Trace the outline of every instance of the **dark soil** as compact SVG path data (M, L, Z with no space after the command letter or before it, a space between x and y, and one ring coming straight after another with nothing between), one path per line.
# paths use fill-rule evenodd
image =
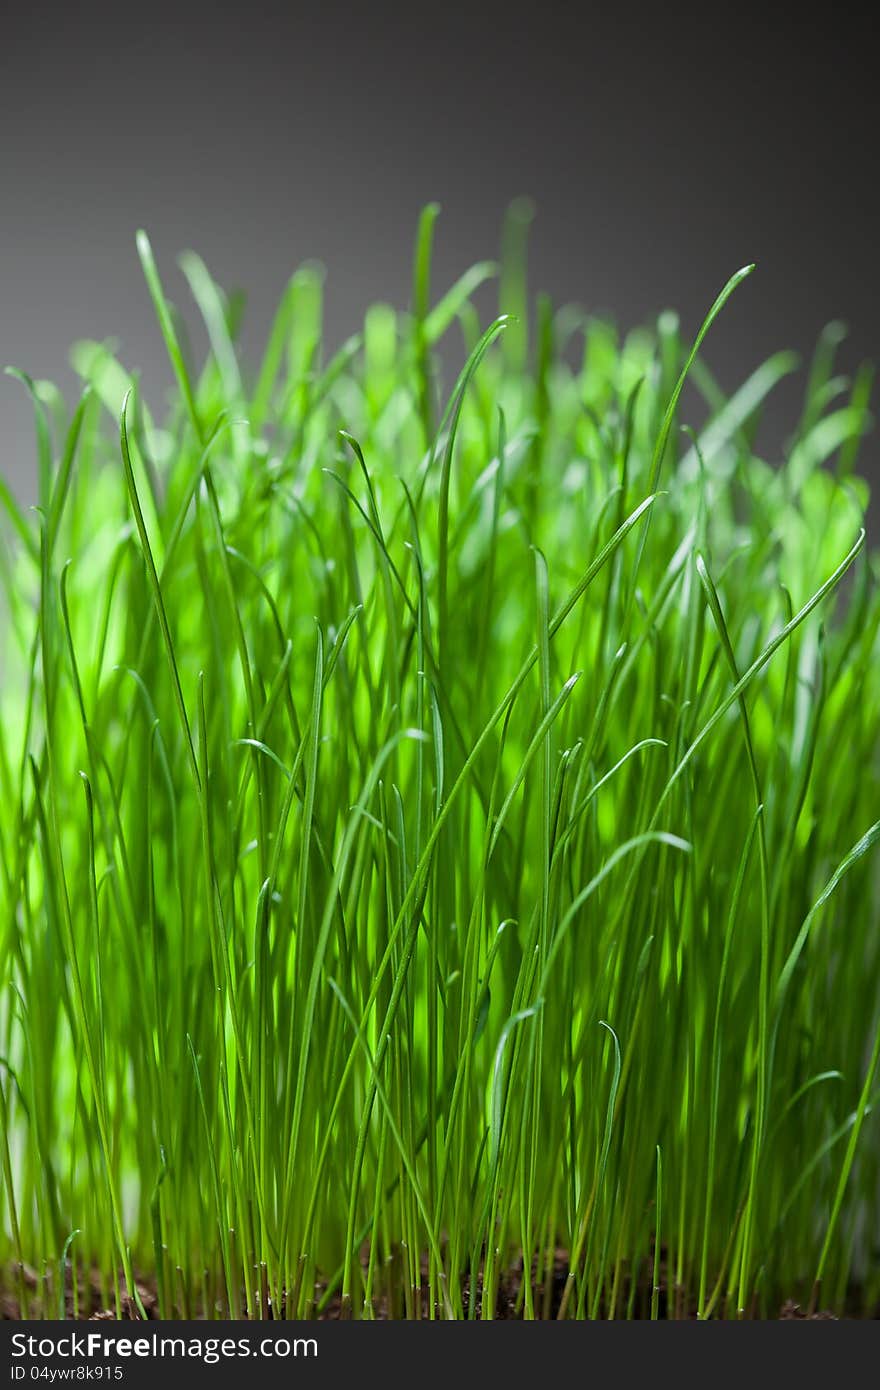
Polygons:
M569 1269L567 1251L556 1249L551 1266L540 1280L534 1263L532 1273L535 1311L538 1318L555 1319L560 1309ZM79 1282L75 1304L69 1271L65 1293L65 1317L83 1320L116 1320L115 1310L107 1307L98 1276ZM494 1312L495 1320L521 1320L523 1315L523 1272L521 1259L500 1278ZM665 1258L661 1258L657 1313L660 1318L695 1319L697 1310L682 1288L668 1286ZM429 1318L427 1269L423 1270L420 1290L412 1290L408 1302L401 1296L392 1309L385 1294L373 1307L376 1320L390 1320L406 1317L408 1305L416 1317ZM26 1267L22 1276L31 1301L31 1316L57 1317L57 1302L50 1280L40 1280L34 1271ZM14 1290L18 1282L17 1270L7 1270L0 1284L0 1319L19 1319L19 1300ZM837 1315L827 1310L813 1311L791 1298L783 1303L776 1316L781 1320L836 1320ZM137 1293L148 1320L159 1320L156 1287L149 1279L137 1280ZM649 1278L640 1277L633 1299L633 1313L641 1319L650 1316L652 1290ZM323 1310L312 1314L321 1320L340 1320L350 1315L337 1292L328 1300ZM128 1294L121 1295L120 1310L122 1319L143 1320L136 1303ZM633 1291L630 1275L625 1276L617 1300L617 1316L624 1315ZM471 1306L471 1282L467 1277L463 1291L464 1317L468 1317ZM483 1293L482 1270L474 1280L478 1317ZM853 1311L843 1316L859 1316L860 1300L854 1296L851 1303ZM316 1287L314 1307L319 1305L326 1290ZM266 1299L266 1317L271 1319L278 1315ZM599 1310L601 1316L608 1316L605 1304ZM184 1315L175 1307L176 1318ZM871 1316L880 1317L879 1308ZM282 1306L279 1317L286 1317Z

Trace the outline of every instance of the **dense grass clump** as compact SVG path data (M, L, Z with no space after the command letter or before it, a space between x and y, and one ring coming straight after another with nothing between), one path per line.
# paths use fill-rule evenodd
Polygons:
M868 372L848 383L833 375L834 330L822 338L782 466L758 457L755 432L767 395L797 364L781 352L725 400L700 355L703 335L747 271L732 277L691 346L672 315L621 340L607 323L526 300L515 210L500 271L501 316L484 331L476 308L495 267L478 266L436 302L429 286L433 208L420 221L411 312L375 305L359 333L329 358L322 347L321 275L307 267L291 279L254 378L235 348L240 313L194 254L181 260L211 344L197 371L143 234L139 252L178 389L160 422L110 347L79 342L71 358L88 386L71 419L54 388L22 378L35 399L40 507L24 515L3 488L0 788L0 1141L3 1287L25 1314L141 1307L151 1289L160 1314L494 1317L775 1314L786 1297L859 1313L879 1300L880 890L880 588L861 526L868 490L853 468L867 421ZM437 359L463 338L467 362L443 410ZM687 374L696 434L682 432L680 393Z

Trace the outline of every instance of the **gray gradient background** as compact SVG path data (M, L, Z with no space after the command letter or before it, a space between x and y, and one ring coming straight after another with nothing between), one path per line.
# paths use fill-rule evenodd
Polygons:
M880 125L880 99L869 34L838 5L823 19L705 4L700 15L673 7L546 3L526 11L511 4L421 6L286 4L16 7L5 6L0 43L0 358L75 390L66 350L74 338L118 336L127 365L142 368L148 396L157 404L170 379L133 246L136 226L148 227L172 296L183 306L188 297L173 258L187 246L199 250L221 283L249 290L245 351L256 352L285 279L298 261L317 256L327 265L329 337L341 342L374 298L407 304L412 240L419 207L432 198L443 204L435 266L438 289L475 259L496 253L502 211L513 195L529 193L538 205L531 260L533 289L612 313L624 327L674 304L691 334L728 273L751 259L760 264L714 328L706 356L729 388L771 351L788 345L808 352L824 322L839 316L851 327L842 365L880 356L880 292L875 142ZM0 387L0 469L27 502L33 499L35 469L29 407L19 385L4 378ZM769 428L779 440L794 420L798 388L785 387L775 402ZM878 447L870 442L862 466L878 476Z

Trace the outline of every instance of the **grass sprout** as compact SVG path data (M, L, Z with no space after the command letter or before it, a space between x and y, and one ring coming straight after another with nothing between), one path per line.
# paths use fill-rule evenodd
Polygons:
M261 361L247 364L237 343L241 308L191 252L179 262L207 348L198 362L143 231L136 246L175 384L166 412L154 414L114 345L80 341L70 354L84 391L72 414L51 385L15 372L35 411L38 505L28 512L0 485L0 1298L21 1316L80 1316L95 1305L135 1316L523 1318L775 1316L785 1300L859 1315L878 1308L880 1228L880 595L877 557L864 540L868 487L856 470L868 428L870 373L835 376L836 324L820 340L782 459L760 456L764 406L798 361L779 352L725 397L703 355L750 266L732 276L691 338L671 313L628 335L578 310L529 299L526 276L527 207L516 203L504 231L500 264L479 263L437 298L431 285L436 206L418 223L410 311L377 303L338 351L325 347L320 269L298 269L283 294ZM460 352L464 365L447 396L443 368Z

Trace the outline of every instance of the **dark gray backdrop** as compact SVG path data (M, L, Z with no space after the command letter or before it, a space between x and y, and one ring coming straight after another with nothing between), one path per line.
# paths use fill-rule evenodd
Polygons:
M690 332L730 272L752 258L760 265L713 331L707 357L730 387L770 351L785 345L808 351L824 322L839 316L851 326L843 364L880 357L876 143L880 111L870 35L855 13L836 5L820 18L706 3L701 10L615 3L500 5L186 4L7 6L0 44L0 358L74 388L65 353L74 338L119 336L127 364L143 368L148 393L158 404L169 377L134 250L135 227L147 226L174 298L187 298L173 258L193 246L223 283L250 291L245 347L256 351L280 289L297 261L315 256L327 264L330 337L347 336L372 298L407 303L412 239L419 207L432 198L444 205L438 231L437 286L476 259L495 253L503 207L517 193L535 198L532 287L612 313L625 326L674 304ZM4 378L0 390L0 469L26 500L32 500L34 467L29 410L20 387ZM792 388L780 395L771 424L781 439L798 403ZM877 448L871 443L863 465L876 472Z

